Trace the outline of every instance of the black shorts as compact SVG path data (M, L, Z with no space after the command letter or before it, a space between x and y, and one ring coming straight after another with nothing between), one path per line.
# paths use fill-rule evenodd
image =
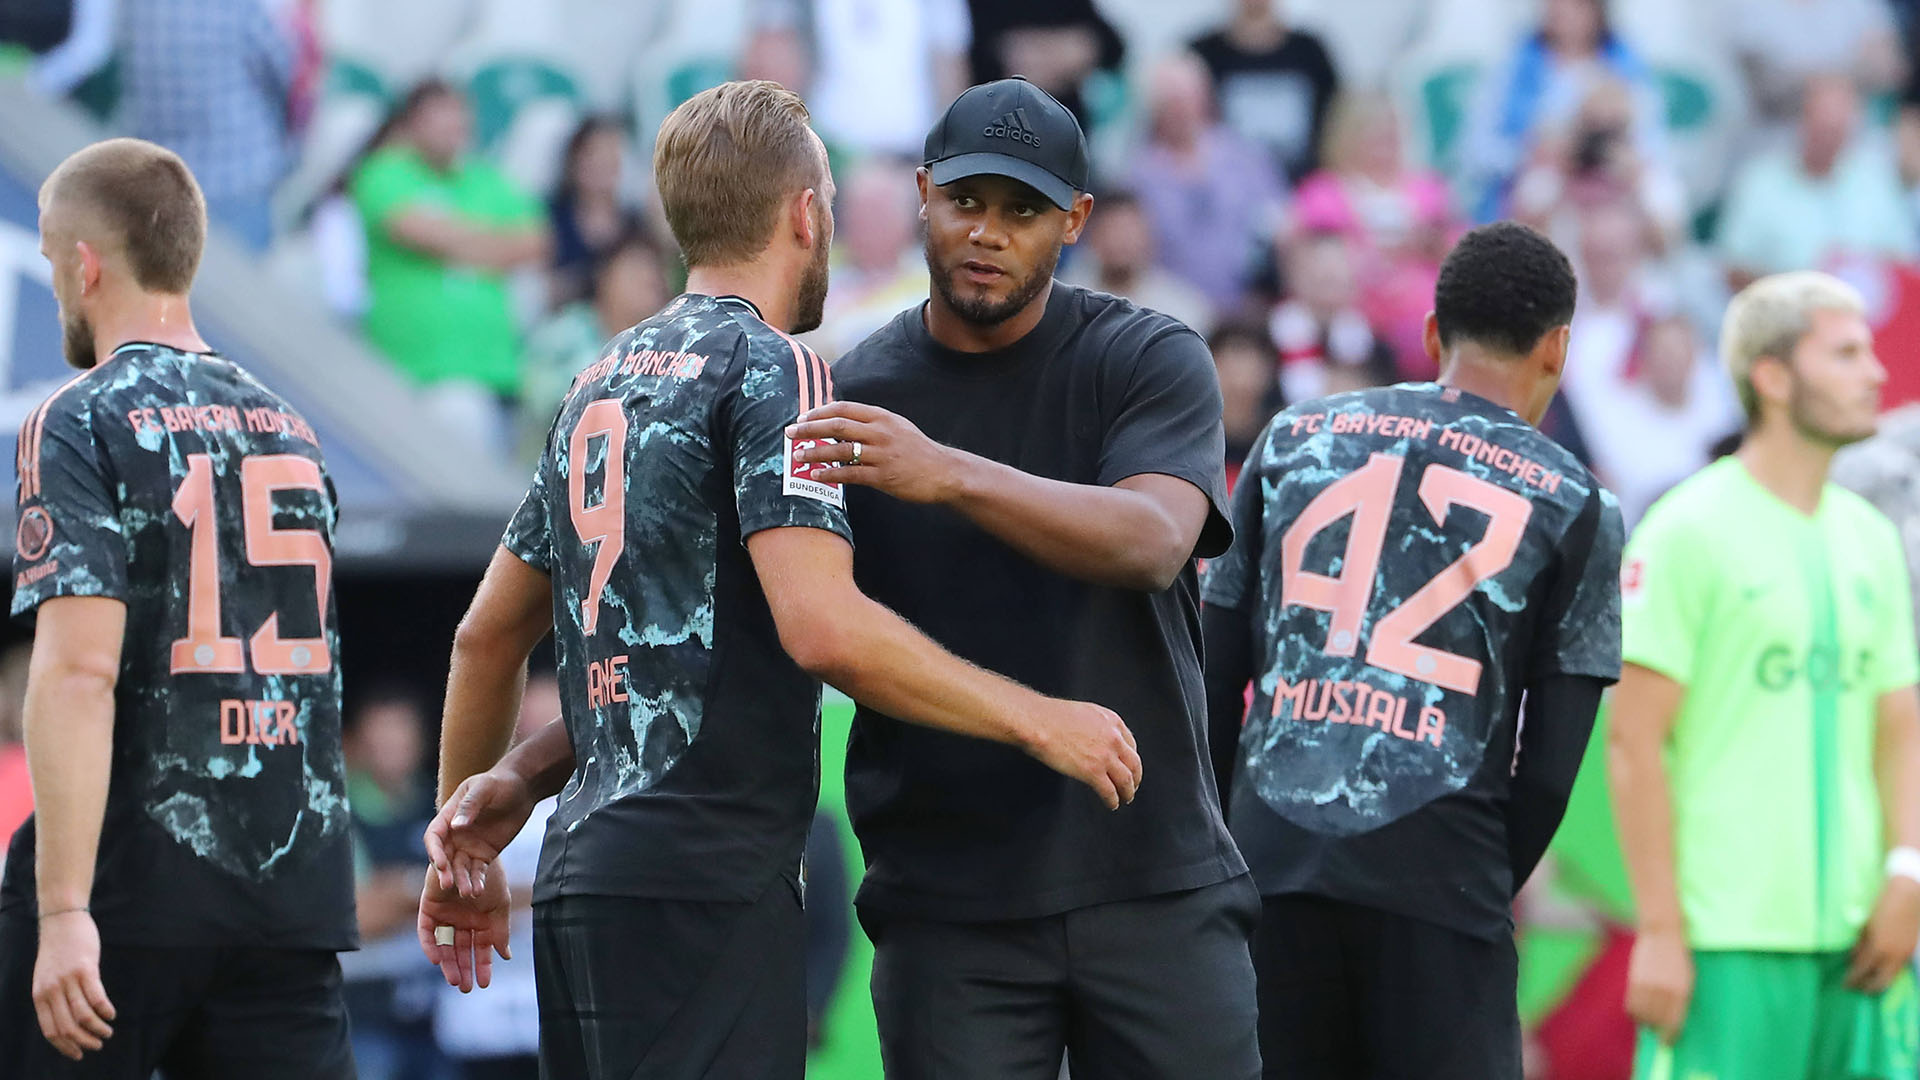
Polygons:
M660 900L599 896L570 896L535 904L534 954L540 1013L541 1073L547 1080L802 1080L806 1055L805 926L797 886L779 878L753 903Z
M1248 939L1258 914L1258 896L1250 878L1244 877L1190 891L1098 905L1044 918L988 923L954 923L862 915L876 948L872 989L888 1080L1056 1080L1064 1052L1075 1079L1112 1080L1183 1078L1250 1080L1259 1075L1254 984Z
M73 1062L61 1056L42 1035L31 998L32 975L37 953L37 924L28 918L0 918L0 1076L56 1080L147 1080L157 1071L169 1080L354 1080L355 1072L337 957L334 952L240 947L156 948L104 945L101 954L101 980L116 1013L105 1047Z
M1516 1003L1517 958L1511 936L1494 943L1406 916L1310 896L1267 896L1253 951L1259 979L1260 1045L1267 1076L1301 1080L1520 1080L1521 1042Z

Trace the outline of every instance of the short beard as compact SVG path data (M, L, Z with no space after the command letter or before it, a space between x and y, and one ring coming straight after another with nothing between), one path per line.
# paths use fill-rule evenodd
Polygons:
M1811 396L1800 381L1796 379L1790 396L1788 417L1791 424L1801 436L1820 446L1834 450L1859 442L1871 437L1875 432L1876 425L1870 425L1867 430L1859 432L1838 433L1820 424L1817 418Z
M96 341L93 326L82 316L62 317L63 347L66 361L72 367L83 370L91 369L97 365Z
M945 304L964 322L981 327L997 326L1016 316L1035 300L1051 281L1060 256L1059 246L1054 247L1044 262L1026 279L1020 282L1006 299L997 302L985 297L962 297L955 288L950 272L941 268L929 236L926 246L926 259L933 285Z
M819 328L823 320L825 302L829 288L830 269L827 247L823 244L816 247L814 256L810 260L800 281L794 306L793 324L790 333L803 334Z

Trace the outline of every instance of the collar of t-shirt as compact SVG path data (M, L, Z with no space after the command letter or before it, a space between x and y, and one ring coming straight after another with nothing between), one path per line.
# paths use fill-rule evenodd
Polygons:
M908 340L918 354L927 358L933 366L962 377L991 378L1019 369L1048 355L1055 350L1073 328L1073 295L1080 290L1055 280L1044 313L1034 328L1017 341L1000 349L981 352L969 352L951 348L934 340L926 327L926 303L921 304L905 321Z

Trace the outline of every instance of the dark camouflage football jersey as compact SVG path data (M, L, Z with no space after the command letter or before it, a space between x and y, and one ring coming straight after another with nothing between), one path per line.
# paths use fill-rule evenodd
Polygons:
M832 397L827 365L802 345L766 324L745 299L688 294L610 342L601 359L579 375L560 410L532 486L502 541L509 551L552 577L558 671L576 768L549 823L535 899L581 894L729 900L752 900L782 873L796 874L818 790L820 686L785 654L744 542L755 531L794 525L849 535L841 488L812 481L784 430L803 412Z
M247 373L218 356L135 342L67 384L27 417L18 442L18 507L13 614L25 615L55 596L103 596L125 601L126 631L117 686L110 786L91 905L104 940L147 946L243 944L336 949L354 944L353 876L341 747L338 651L330 571L336 504L316 436L299 414ZM8 858L7 904L33 903L31 825L18 833Z
M1265 893L1308 892L1399 911L1489 936L1505 925L1512 892L1503 814L1515 751L1522 692L1529 681L1554 672L1616 680L1621 665L1618 572L1623 530L1617 503L1572 455L1511 411L1469 394L1432 384L1411 384L1338 395L1291 408L1274 419L1250 455L1233 500L1236 546L1208 569L1204 602L1249 613L1254 637L1255 689L1238 751L1231 811L1232 829Z

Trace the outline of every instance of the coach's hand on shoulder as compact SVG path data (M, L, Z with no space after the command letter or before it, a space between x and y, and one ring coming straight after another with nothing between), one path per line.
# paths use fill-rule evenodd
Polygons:
M824 483L856 484L873 487L905 502L938 503L951 499L957 464L961 452L932 440L910 421L885 409L854 402L836 402L808 411L786 433L797 444L811 441L813 445L796 448L795 460L828 466L811 473L811 479Z
M99 1051L113 1032L109 1022L117 1015L105 991L99 973L101 946L96 924L86 909L77 908L44 916L39 922L39 945L32 981L32 1000L43 1036L65 1057L78 1061L85 1051Z
M428 961L440 967L447 984L468 993L476 986L484 988L490 985L493 954L497 952L501 959L511 959L509 944L511 898L504 874L488 875L476 896L464 897L441 884L439 872L429 866L425 876L417 924L418 940ZM452 928L452 944L441 944L435 932L444 926Z
M1049 767L1092 788L1112 811L1132 801L1142 779L1142 766L1133 735L1117 713L1096 704L1042 697L1032 716L1032 730L1026 735L1026 752Z
M1899 874L1887 877L1874 909L1853 950L1847 985L1853 989L1876 994L1886 990L1910 961L1920 937L1920 883Z
M1686 1018L1694 983L1694 964L1683 933L1675 931L1644 931L1637 937L1631 953L1626 1001L1627 1012L1636 1022L1655 1031L1664 1043L1671 1044L1677 1039Z
M424 837L426 848L441 888L469 898L479 896L487 884L489 866L520 831L532 813L534 802L527 781L510 771L497 768L462 781L429 824Z

